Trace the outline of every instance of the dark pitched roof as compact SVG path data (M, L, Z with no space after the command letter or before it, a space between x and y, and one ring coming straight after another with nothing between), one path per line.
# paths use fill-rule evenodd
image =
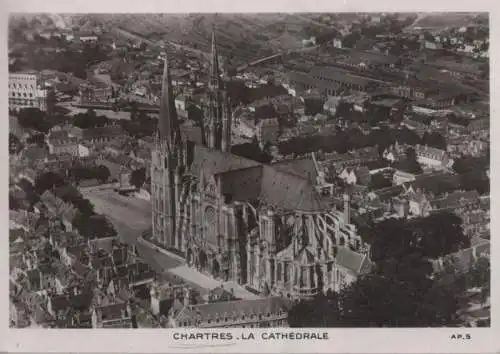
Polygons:
M183 140L187 140L201 145L203 142L203 138L202 131L200 127L183 125L180 127L181 135Z
M330 89L337 89L341 86L336 83L329 83L312 77L308 74L299 72L293 72L289 74L288 79L290 83L298 88L312 87L320 91L324 91Z
M262 165L255 167L233 171L221 174L222 185L223 193L231 196L233 200L246 201L262 201L268 204L290 210L319 211L324 209L321 199L310 181L301 177L268 166Z
M336 255L335 262L339 265L355 274L359 274L363 267L366 267L365 263L367 256L356 252L349 249L345 247L339 247Z
M50 298L50 300L52 307L53 311L56 313L59 311L66 311L70 308L70 304L69 297L66 295L55 295Z
M301 159L285 160L274 163L270 166L292 174L295 174L304 178L310 178L315 180L317 176L317 171L315 167L314 162L311 158L303 158Z
M115 304L110 304L102 306L97 307L95 308L96 312L101 314L102 316L102 320L104 321L118 319L122 318L122 313L127 317L131 315L128 312L126 303L113 303Z
M405 187L409 188L411 185L414 190L422 190L428 192L434 193L438 193L441 188L441 183L448 183L458 188L460 184L459 175L444 172L442 173L438 173L418 175L416 176L414 181L404 183Z
M216 150L212 150L200 145L196 145L194 151L194 157L193 162L191 165L191 172L196 176L200 176L201 169L203 169L204 174L209 176L235 170L252 167L261 165L260 163L226 152Z
M39 147L35 146L31 146L26 148L23 152L23 157L28 159L32 161L42 160L46 158L48 155L48 151L44 148Z
M350 74L346 71L333 67L325 67L317 66L310 69L309 75L313 77L322 77L335 82L345 84L353 84L362 86L366 86L370 83L376 81L367 78Z

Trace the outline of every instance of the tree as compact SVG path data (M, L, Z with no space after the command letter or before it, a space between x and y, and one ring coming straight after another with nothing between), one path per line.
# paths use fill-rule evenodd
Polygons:
M47 120L46 114L37 108L24 108L19 111L18 116L18 122L23 128L36 130L42 133L47 133L51 127L50 123Z
M423 327L452 326L458 324L460 319L457 314L459 307L458 301L461 290L457 288L455 282L443 281L439 276L431 280L432 267L430 263L418 257L411 257L406 260L381 262L371 274L362 276L333 296L319 296L311 300L304 300L293 306L289 312L290 327Z
M94 175L101 183L105 183L109 178L111 174L109 169L105 166L103 165L99 165L93 169Z
M73 203L76 201L82 198L82 196L78 190L73 186L69 184L63 185L65 186L60 187L55 190L56 195L60 198L65 202L74 204Z
M490 163L489 156L475 157L465 156L455 160L453 165L453 169L456 173L461 174L465 174L469 172L478 171L486 171L489 167Z
M16 198L12 193L9 193L9 210L17 210L21 209L21 202L17 199Z
M484 171L470 171L472 172L465 173L460 175L460 185L463 189L468 190L476 190L480 194L484 195L485 194L489 194L490 190L490 181L487 175Z
M342 43L343 47L348 48L353 48L357 42L361 39L361 34L357 31L353 32L352 32L346 36L342 39Z
M79 211L83 216L88 216L95 215L94 208L92 204L88 199L80 198L76 200L75 200L73 204Z
M446 150L447 145L446 140L439 132L433 132L429 134L428 132L425 132L422 138L422 144L425 145L444 150Z
M328 291L326 295L321 294L310 300L302 300L293 306L288 313L288 322L290 327L335 327L341 325L340 312L338 305L338 294L331 291Z
M426 217L422 217L409 220L395 219L388 219L375 224L373 228L373 240L371 250L371 259L376 262L392 259L401 260L413 255L418 255L423 257L438 258L470 246L470 240L464 235L462 227L462 222L460 218L454 214L449 212L437 212Z
M107 117L103 115L97 116L93 110L89 109L86 113L79 113L74 116L72 121L73 125L82 129L86 129L99 127L103 127L110 124L111 120L107 118Z
M34 188L36 193L39 195L43 194L46 190L64 186L66 182L63 176L54 172L49 171L41 174L36 179Z
M145 168L139 168L139 169L132 171L130 175L130 184L134 185L137 189L143 186L145 182L146 178L146 172Z
M369 189L374 190L382 189L384 188L391 187L392 185L392 181L386 178L383 173L377 173L372 175L370 181L369 185Z
M415 151L413 148L408 148L406 152L406 158L397 163L396 168L402 171L415 174L419 174L423 172L423 171L419 163L418 163Z
M257 139L255 135L251 143L247 143L231 146L231 152L236 155L250 159L256 161L263 163L268 163L272 160L272 156L270 156L269 152L263 151L260 147Z
M112 224L102 215L86 215L78 211L72 222L73 227L75 227L81 235L89 239L112 237L117 235L116 231Z

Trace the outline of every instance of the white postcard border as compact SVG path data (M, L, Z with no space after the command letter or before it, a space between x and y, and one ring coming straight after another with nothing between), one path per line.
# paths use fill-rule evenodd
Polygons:
M53 353L77 352L86 353L95 352L136 353L185 352L237 352L252 353L281 352L300 353L304 352L377 353L393 352L410 353L425 352L441 353L500 352L500 307L493 300L491 328L421 329L256 329L191 330L187 332L230 332L236 335L255 333L256 340L224 341L220 340L192 343L186 347L183 342L173 340L173 333L186 332L177 329L91 330L52 330L8 329L8 231L0 240L0 248L5 255L1 259L0 276L4 283L4 291L0 292L0 313L4 319L0 333L0 350L12 352ZM313 12L428 11L490 11L491 45L490 49L491 63L490 99L491 103L491 149L492 153L491 170L491 215L500 215L493 196L498 194L500 182L497 167L500 163L499 144L495 138L500 136L499 125L496 119L497 107L500 103L499 90L495 88L495 74L500 74L500 69L496 64L500 54L500 12L495 0L455 1L431 0L409 1L385 0L369 1L355 0L333 1L323 0L265 1L239 2L232 0L211 1L205 0L162 1L142 0L136 2L120 0L72 0L9 0L0 2L0 14L4 26L0 34L5 54L7 41L6 36L7 12L64 12L68 13L85 12L103 13L112 12L254 12ZM265 332L328 332L329 340L283 340L279 341L259 340L259 334ZM2 210L0 222L8 229L8 189L8 156L7 149L3 149L0 154L5 167L1 170L2 188ZM0 103L3 108L0 127L6 142L8 129L7 102L7 84L0 85ZM492 239L492 274L499 273L500 262L495 261L495 255L500 254L499 243ZM7 56L2 54L0 70L3 82L7 82ZM500 300L499 282L492 277L492 299ZM467 334L471 336L470 340L452 340L452 334ZM491 225L491 234L496 236L499 224L494 216Z

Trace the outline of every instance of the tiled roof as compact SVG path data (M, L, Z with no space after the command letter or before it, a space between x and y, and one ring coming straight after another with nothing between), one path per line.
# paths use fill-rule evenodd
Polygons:
M112 259L109 255L105 255L107 256L97 258L93 258L91 261L91 265L93 269L98 270L106 267L110 268L114 266L113 265Z
M356 252L349 249L345 247L338 247L337 252L335 259L335 263L346 269L354 273L355 274L359 274L366 260L367 256Z
M235 170L252 167L261 165L260 163L229 153L216 150L212 150L200 145L196 145L194 151L194 158L191 167L191 171L195 176L199 176L202 169L205 175L209 176Z
M27 270L26 272L29 284L32 289L38 289L40 285L40 273L38 269L30 269L32 270Z
M416 176L414 181L409 182L405 182L403 185L407 188L411 187L415 190L419 189L427 192L436 193L441 189L441 183L448 183L453 186L458 187L460 183L458 174L445 173L441 173L425 174Z
M57 295L50 297L49 301L51 302L52 308L55 313L59 311L65 311L69 309L70 305L69 297L66 295Z
M212 319L237 316L246 315L244 316L272 313L276 313L280 311L287 312L290 306L290 302L279 297L268 297L266 298L247 300L225 301L184 307L178 315L176 320L180 322L185 321L194 321L199 318L203 322Z
M125 312L124 314L126 317L130 316L127 311L127 307L126 303L113 303L115 304L110 304L102 306L97 307L95 308L96 312L101 314L102 316L102 320L104 321L123 318L122 317L122 313Z
M318 79L313 78L309 74L298 72L293 72L289 74L289 81L298 88L302 88L300 86L306 87L306 85L310 86L318 90L322 91L330 89L336 89L340 88L340 85L336 83L328 83Z
M182 125L180 128L182 138L201 145L203 141L202 136L202 132L200 127Z
M310 178L315 180L317 176L317 171L315 167L314 162L311 158L303 158L301 159L297 159L280 161L272 164L271 166L280 170L293 174L295 174L304 178Z
M89 289L85 289L80 293L75 295L71 295L69 296L70 306L74 309L76 309L82 311L88 310L92 303L93 295L92 291L88 290Z
M23 152L23 157L28 159L32 161L42 160L46 158L48 156L48 152L46 149L39 147L35 146L31 146L26 148Z
M352 75L345 71L337 68L331 67L322 67L318 66L312 68L309 73L309 76L317 77L323 77L333 81L348 84L354 84L362 86L367 86L369 83L375 81L364 77Z
M233 200L244 201L253 201L258 200L279 207L289 210L320 211L324 209L319 196L310 181L301 177L284 172L268 166L261 165L261 166L228 172L221 175L223 193L232 196Z

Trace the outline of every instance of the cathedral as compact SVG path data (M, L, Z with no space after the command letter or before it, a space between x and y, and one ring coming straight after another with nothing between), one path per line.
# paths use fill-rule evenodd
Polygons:
M307 297L329 289L337 291L361 274L369 271L371 265L365 246L350 221L350 200L348 194L344 195L344 207L342 211L334 209L325 203L317 187L318 172L310 161L298 160L281 162L269 165L231 154L232 113L229 96L221 76L215 34L212 34L212 48L208 89L203 106L204 120L197 131L186 132L177 117L168 62L165 58L159 124L152 155L151 173L152 237L157 244L183 254L188 264L213 277L225 281L231 280L262 293L291 298Z

